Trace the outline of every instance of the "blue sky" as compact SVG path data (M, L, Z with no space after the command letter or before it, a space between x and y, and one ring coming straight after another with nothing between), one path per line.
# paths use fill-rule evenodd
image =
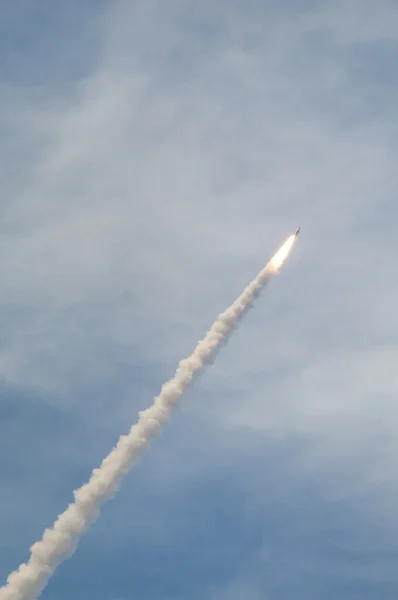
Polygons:
M398 382L397 185L398 4L394 1L266 2L258 0L107 2L67 2L17 0L3 7L0 23L0 159L1 188L0 263L0 573L2 580L28 556L28 548L72 499L72 495L152 399L222 310L229 305L299 223L303 233L282 273L270 285L217 360L189 392L166 429L124 481L120 492L84 537L76 553L58 569L42 598L114 600L197 599L209 600L394 599L398 591L398 485L397 406Z

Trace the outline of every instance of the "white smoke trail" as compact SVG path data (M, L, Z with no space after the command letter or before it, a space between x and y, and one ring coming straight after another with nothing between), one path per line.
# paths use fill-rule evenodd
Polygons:
M116 446L103 461L100 467L93 471L89 482L74 492L75 501L60 515L50 529L46 529L41 540L32 545L30 559L9 575L6 585L0 588L0 600L34 600L42 591L59 564L73 553L82 534L99 516L101 505L117 492L121 479L127 473L153 436L159 433L183 393L188 387L192 379L214 355L216 351L251 305L253 300L273 275L277 273L287 257L296 238L293 234L282 246L267 265L229 308L218 317L203 340L198 343L191 356L181 361L174 377L164 385L150 408L139 413L139 419L127 435L122 435Z

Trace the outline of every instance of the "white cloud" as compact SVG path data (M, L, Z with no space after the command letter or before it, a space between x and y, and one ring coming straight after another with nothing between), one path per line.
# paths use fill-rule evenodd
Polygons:
M71 86L65 98L57 97L54 89L40 89L40 100L33 104L20 88L9 90L2 104L13 113L14 132L37 148L19 178L12 172L6 182L9 193L1 244L5 342L0 363L3 376L26 384L57 385L84 359L77 350L81 344L95 355L98 342L124 348L126 358L135 346L150 360L165 361L170 366L193 345L219 310L228 304L264 262L282 238L300 221L304 235L283 279L257 310L241 335L244 354L236 341L227 356L234 366L221 361L225 376L251 374L263 369L264 354L275 363L275 355L295 360L303 351L315 369L313 346L323 353L325 367L319 368L317 386L335 371L328 357L328 343L334 353L341 343L370 345L372 335L392 333L396 288L391 280L395 242L384 235L392 208L395 161L387 131L393 116L368 120L354 116L366 99L356 97L355 80L348 79L352 63L346 52L370 39L382 42L390 32L388 18L379 18L366 28L352 25L356 13L326 6L301 14L297 22L283 12L256 23L250 16L237 22L238 6L227 17L206 4L187 22L179 2L164 12L159 3L151 2L137 10L122 2L104 21L105 40L97 72ZM188 42L184 28L205 27L206 23L216 23L207 51ZM315 57L309 32L321 34L319 54ZM379 224L372 226L372 218L380 202L386 207ZM190 65L171 58L187 47ZM356 353L347 356L346 369L355 368ZM10 307L17 308L18 318L10 320ZM345 51L339 52L336 40L343 39ZM159 18L165 18L163 29L156 28ZM332 39L327 52L321 47ZM353 373L352 386L359 385Z
M394 3L324 3L302 10L282 3L275 13L260 2L232 3L228 11L209 2L198 4L149 2L142 3L114 2L101 19L102 42L95 68L87 75L58 89L55 81L35 88L16 83L2 84L0 125L7 133L0 144L3 216L0 240L1 324L0 375L18 384L50 389L58 399L75 379L89 386L99 377L113 378L119 362L153 366L156 379L176 366L214 319L236 296L291 230L301 223L302 236L282 275L272 284L231 343L219 357L184 410L215 416L226 437L241 429L275 437L304 436L311 448L302 459L302 470L330 473L330 464L351 456L358 475L344 483L347 495L365 486L395 485L396 305L398 287L395 281L396 234L396 111L386 92L397 88L382 56L376 78L368 58L370 49L397 43L397 13ZM358 468L359 456L377 433L378 460ZM131 407L149 405L151 398L131 398ZM127 393L122 402L132 412Z

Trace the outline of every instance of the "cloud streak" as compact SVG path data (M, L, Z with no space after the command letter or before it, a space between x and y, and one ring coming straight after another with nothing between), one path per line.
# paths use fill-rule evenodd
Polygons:
M165 502L150 529L169 527L162 559L175 544L177 513L170 514L175 500L189 495L191 485L182 474L198 475L200 461L188 459L194 446L207 476L225 457L224 443L236 444L243 461L253 435L287 447L290 438L301 435L306 452L293 452L301 479L316 477L342 501L363 491L365 499L356 501L355 514L366 505L370 517L393 528L396 521L396 439L397 285L394 276L397 252L396 88L397 10L396 2L262 3L255 0L222 3L149 0L144 3L110 2L101 16L98 3L88 3L90 28L103 19L101 32L94 44L79 2L74 2L73 17L84 37L56 10L51 23L29 19L5 28L20 59L9 63L0 94L2 211L0 246L1 311L0 375L13 385L44 393L52 406L66 403L89 436L74 430L90 448L90 454L76 452L73 431L65 435L64 460L53 451L51 468L35 446L52 447L51 426L31 427L26 435L6 438L2 478L9 491L2 499L2 582L14 567L27 559L26 551L70 501L70 491L80 486L126 427L168 378L221 306L227 306L251 269L283 233L287 216L305 226L305 236L289 266L290 296L277 281L264 305L250 315L235 344L229 344L163 437L164 453L150 452L114 502L105 507L116 519L102 519L90 532L76 557L60 568L46 593L67 597L81 589L77 579L83 571L88 591L99 585L94 571L85 570L90 561L117 569L123 596L128 596L129 564L110 560L122 538L140 556L149 534L132 524L140 518L141 488ZM212 453L179 421L185 417L197 434L197 419L205 418L202 435L211 436L209 420L216 429ZM157 465L152 480L162 479L172 491L168 502L145 471L145 483L139 476L147 461ZM261 504L269 500L270 486L265 473L252 495ZM195 577L186 595L206 597L206 576ZM238 490L259 475L233 467ZM133 495L135 510L127 524L119 524L123 497L127 506ZM107 598L116 577L110 577L90 595ZM23 473L16 466L15 454L28 456ZM295 568L284 550L282 574ZM188 541L183 551L192 561L197 550ZM40 495L47 499L39 512L31 509ZM164 582L149 567L142 577ZM37 464L44 476L38 482L31 472ZM391 508L386 509L386 485L391 486ZM236 572L231 562L220 580ZM138 382L137 371L146 378L146 390ZM304 575L307 598L313 583ZM177 569L170 568L169 578L179 580ZM15 56L9 42L3 56ZM257 449L262 461L271 450ZM260 597L272 578L268 571ZM181 480L176 484L173 473L181 469ZM276 543L269 548L277 562ZM98 402L98 391L108 400ZM277 535L286 535L283 523Z

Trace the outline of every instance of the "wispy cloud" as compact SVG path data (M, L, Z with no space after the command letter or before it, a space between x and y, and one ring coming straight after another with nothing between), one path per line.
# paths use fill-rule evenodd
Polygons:
M395 529L396 306L398 287L395 282L396 232L396 69L398 12L394 2L279 3L275 8L254 0L224 4L149 1L144 3L72 4L57 15L49 5L40 15L30 3L19 2L4 18L8 34L2 38L8 60L1 68L0 99L2 213L0 245L0 374L11 386L48 399L55 409L70 410L86 433L91 430L91 452L81 482L150 399L214 318L258 270L284 234L302 224L302 238L289 265L232 343L192 394L180 415L206 432L208 410L217 410L218 422L211 458L201 447L202 441L194 435L186 439L176 424L148 459L154 471L147 488L166 494L171 480L179 490L188 474L183 452L195 452L198 472L205 473L235 448L249 461L284 445L290 449L278 459L282 474L275 486L281 489L292 474L283 470L292 452L296 457L295 469L305 481L315 477L320 482L319 503L324 507L340 505L342 513L364 507L390 558L393 554L385 526ZM27 547L69 499L66 484L50 515L34 515L24 497L14 512L2 509L0 526L9 544L17 543L18 563ZM9 439L2 469L15 469L13 450L51 441L52 424L34 428L22 440ZM250 486L262 470L235 473L242 486L249 485L253 499L277 517L267 504L272 463L266 462L263 485ZM339 596L354 597L359 564L346 576L339 557L333 578L347 583L346 592L336 584ZM257 579L261 561L253 557L253 570L247 567L239 581L264 593L271 576ZM129 482L115 506L132 513L145 502ZM16 523L25 521L31 540L16 543L7 515ZM273 539L282 537L288 513L308 524L310 515L297 515L289 502ZM295 568L285 545L276 559L287 573ZM389 584L370 583L369 599L393 588L392 575ZM78 558L65 567L71 582L80 579ZM218 588L232 590L234 574L222 571ZM10 483L9 497L22 494L25 475ZM106 522L93 531L91 540L109 538ZM302 589L310 590L316 575L303 569ZM44 476L41 497L51 497L51 478ZM71 470L79 468L79 454L68 449ZM82 440L75 424L64 439ZM80 561L89 561L88 542L81 550ZM166 529L164 545L172 544L172 529ZM94 423L87 420L91 407L98 407ZM116 508L106 512L116 529ZM317 532L320 555L325 534ZM336 545L341 548L343 532L338 531ZM127 530L114 543L129 539ZM156 522L161 531L168 517ZM182 551L190 553L192 537ZM36 469L45 460L39 452ZM139 469L133 482L143 481ZM298 450L288 445L298 438ZM139 529L140 544L146 533ZM296 502L306 503L305 493Z

